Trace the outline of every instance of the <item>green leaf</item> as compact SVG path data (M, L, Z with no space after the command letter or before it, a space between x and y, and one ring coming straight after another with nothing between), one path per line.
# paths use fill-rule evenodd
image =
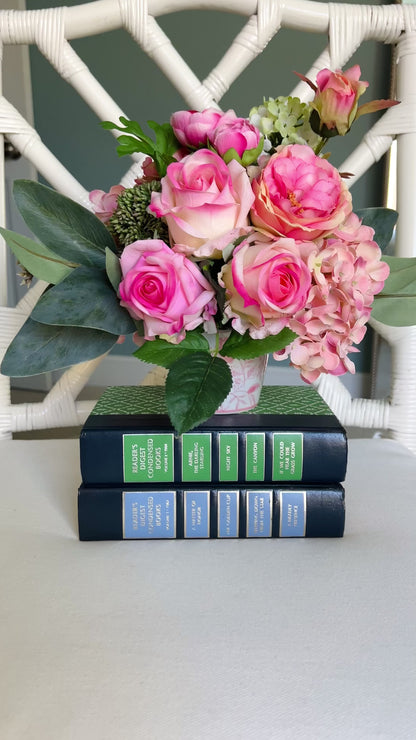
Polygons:
M371 312L371 317L389 326L411 326L416 325L416 295L393 297L380 294L375 299Z
M178 149L180 145L174 134L172 126L168 123L160 124L154 121L147 121L148 125L155 133L156 141L145 135L139 124L135 122L120 116L120 121L122 126L106 121L101 124L105 129L120 130L123 135L117 138L118 144L117 150L119 157L136 152L145 153L153 159L160 176L163 177L166 173L167 166L174 161L173 155Z
M106 272L109 280L116 293L122 278L122 273L119 258L110 249L106 248L105 253L105 262Z
M32 312L31 317L36 321L48 325L71 326L92 328L118 335L131 333L135 331L135 325L127 310L122 307L116 294L108 281L105 271L82 266L72 271L68 277L60 283L46 291L38 301Z
M222 359L203 352L197 352L190 356L180 359L171 366L166 381L165 394L166 402L170 419L178 434L183 434L212 416L232 389L232 378L231 371L227 363Z
M117 130L122 132L126 134L130 134L135 137L148 143L149 144L153 145L151 138L145 135L139 123L126 118L122 116L118 119L122 125L122 126L109 121L105 121L101 123L102 127L107 130Z
M53 327L38 323L29 317L8 348L1 366L1 372L5 375L13 377L20 377L34 375L68 367L83 361L90 360L103 354L110 350L117 340L116 335L91 329L83 329L75 327Z
M386 256L382 259L390 266L390 273L384 285L381 295L386 296L393 296L416 295L416 258L398 257L392 257Z
M197 352L209 352L209 345L206 339L199 333L196 330L191 332L187 332L185 338L177 345L162 339L157 339L150 341L146 341L139 349L134 352L134 356L143 361L151 364L155 364L163 367L168 368L175 362L183 357L186 357Z
M119 156L122 156L136 152L143 153L149 155L153 158L154 152L154 148L153 144L149 144L145 142L142 142L135 138L131 136L124 135L117 138L119 146L117 148L117 152Z
M154 121L149 120L147 123L151 129L156 133L156 150L162 154L173 155L177 150L180 145L175 136L171 124L165 123L161 125Z
M233 331L221 349L222 356L238 359L251 359L262 355L280 351L289 345L298 336L288 328L284 328L279 334L270 336L263 339L252 339L248 333L241 335L237 332Z
M58 283L66 277L77 265L64 260L59 257L44 245L33 240L27 237L13 232L6 229L0 228L0 233L4 238L21 265L23 265L33 276L37 278L53 284Z
M71 262L86 265L95 265L103 268L105 264L105 248L116 250L114 242L109 232L102 222L92 213L70 199L45 186L30 180L16 180L14 184L14 195L17 206L28 226L40 241L60 257Z
M374 207L355 211L356 215L361 219L364 224L374 229L374 239L382 250L386 249L392 238L393 233L398 217L398 213L394 210L382 207Z

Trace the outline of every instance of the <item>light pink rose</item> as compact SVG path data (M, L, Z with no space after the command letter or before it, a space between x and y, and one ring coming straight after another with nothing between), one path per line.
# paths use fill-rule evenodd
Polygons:
M305 306L311 286L311 273L302 257L302 250L306 257L308 251L317 249L313 243L299 243L292 239L284 238L269 241L265 236L258 234L255 241L246 240L234 250L231 261L225 264L221 271L220 282L226 289L227 304L225 310L225 315L233 319L233 328L242 333L248 328L253 338L262 338L271 334L277 334L283 327L288 325L290 318Z
M186 110L177 112L172 115L170 121L176 137L180 143L186 147L196 148L201 147L206 147L218 123L225 115L222 111L212 108L201 111L190 111Z
M224 117L219 122L214 132L210 137L210 141L215 150L228 162L233 158L240 162L244 167L250 165L257 160L263 149L263 137L258 129L245 118L237 118L233 119Z
M171 242L178 251L184 251L197 258L208 256L219 257L223 248L229 243L227 234L248 225L248 214L254 198L248 176L244 168L233 159L227 166L218 154L207 149L201 149L168 166L166 175L161 181L161 193L153 192L149 210L158 217L165 217L168 226Z
M251 213L252 222L257 226L274 234L286 236L296 239L314 239L327 235L339 226L351 212L351 196L336 169L328 161L317 156L310 147L303 145L289 145L278 148L258 177L252 184L255 200Z
M179 335L178 339L183 339L186 330L192 330L216 313L215 293L196 265L184 256L174 252L162 240L141 240L126 246L120 259L123 278L119 286L119 294L122 306L126 307L132 317L144 321L145 339L152 339L159 335Z
M118 196L126 189L121 185L111 186L109 193L102 190L94 190L89 193L89 199L92 204L95 215L105 224L110 219L117 207Z

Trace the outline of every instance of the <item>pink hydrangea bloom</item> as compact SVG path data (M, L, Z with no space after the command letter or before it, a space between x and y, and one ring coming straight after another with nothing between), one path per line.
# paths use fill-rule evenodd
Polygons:
M353 213L344 225L332 236L322 241L319 247L308 256L308 263L314 281L304 308L292 317L288 326L299 335L285 352L274 355L277 360L289 355L293 365L299 369L304 380L312 383L322 373L340 374L354 371L354 365L348 355L359 350L354 346L361 342L366 332L366 324L370 316L374 296L381 291L389 272L388 265L381 260L381 250L372 239L374 232L370 227L364 226Z
M144 325L145 339L153 339L159 335L177 336L179 340L184 338L186 331L190 331L211 318L216 312L217 308L214 291L197 266L183 255L173 252L162 240L141 240L126 246L120 259L123 278L119 286L119 294L122 306L126 307L132 317L143 320Z
M121 185L111 186L109 193L102 190L95 189L89 193L89 199L92 204L95 215L105 224L110 219L117 207L118 196L126 189Z
M280 147L270 159L259 176L252 184L255 199L251 212L251 219L255 225L276 235L288 236L295 239L315 239L329 234L343 223L351 211L351 196L335 167L326 160L314 154L313 150L305 145L289 145Z

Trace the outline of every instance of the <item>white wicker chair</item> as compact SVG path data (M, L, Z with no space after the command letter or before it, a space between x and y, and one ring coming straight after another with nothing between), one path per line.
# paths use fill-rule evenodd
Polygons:
M370 38L394 45L397 59L397 88L395 93L402 103L383 114L341 168L356 174L350 185L386 153L397 135L397 207L401 215L397 235L397 255L416 256L416 172L414 168L416 141L414 101L416 90L416 7L400 5L365 6L295 0L288 4L275 0L227 0L191 3L186 0L99 0L71 8L61 7L36 11L0 11L0 31L2 44L35 44L58 72L84 98L100 119L118 120L122 112L71 47L70 40L124 27L177 88L190 108L200 108L218 104L223 94L237 77L264 48L282 26L329 33L329 44L308 74L311 79L321 67L342 68L362 42ZM385 400L352 399L340 380L325 375L318 384L320 392L346 425L387 430L398 440L416 453L416 384L413 371L416 365L416 327L395 329L377 324L376 329L391 345L393 358L391 396ZM203 82L196 77L172 45L156 21L157 15L199 6L247 15L248 21L218 65ZM70 368L40 404L11 404L9 379L0 375L0 437L7 438L17 431L81 424L91 407L91 403L77 401L77 396L99 363L99 359ZM52 186L88 207L88 193L44 145L37 133L3 96L0 100L0 128L14 146L27 157ZM3 243L0 248L0 356L31 310L42 288L40 284L34 286L16 308L7 308L5 248ZM140 166L140 156L136 159L122 182L129 185ZM305 99L311 91L301 82L294 92ZM2 196L2 219L4 223L4 200Z

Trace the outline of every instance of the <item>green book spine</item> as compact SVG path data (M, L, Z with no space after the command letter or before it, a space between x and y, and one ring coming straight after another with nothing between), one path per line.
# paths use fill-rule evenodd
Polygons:
M175 434L163 403L163 388L128 388L109 388L83 426L80 437L80 456L82 480L87 484L136 484L140 485L165 484L177 485L279 482L294 482L319 483L345 480L347 460L347 437L344 429L314 389L299 387L288 388L276 387L263 388L259 406L252 413L215 415L195 429L181 436Z

